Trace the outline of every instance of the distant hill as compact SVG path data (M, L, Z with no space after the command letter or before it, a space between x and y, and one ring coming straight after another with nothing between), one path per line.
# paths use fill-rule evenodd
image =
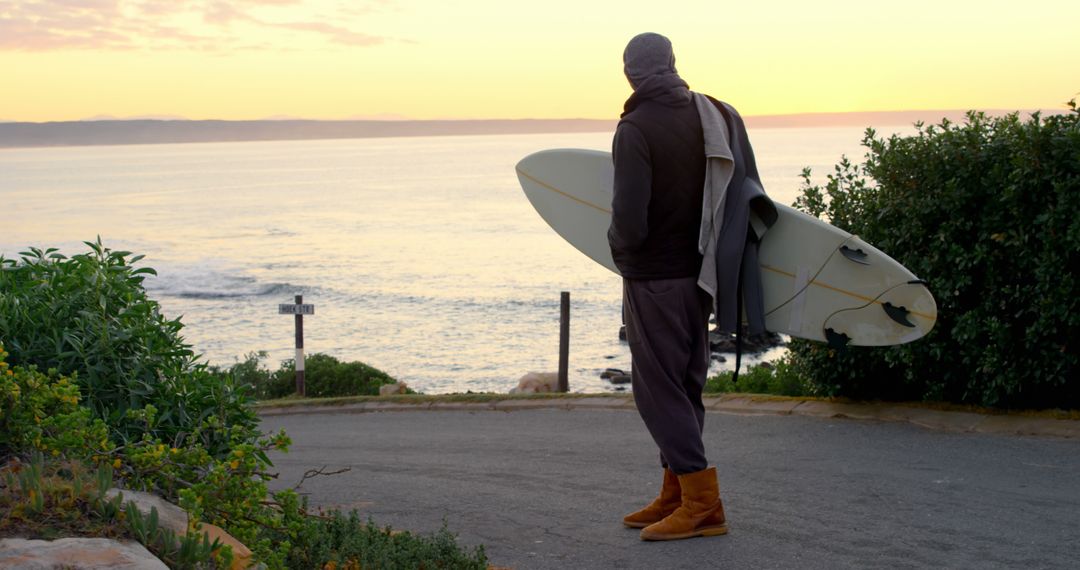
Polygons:
M91 120L36 123L20 122L0 123L0 148L62 146L288 140L389 137L507 134L573 132L613 132L616 120L574 119L469 120L343 120L335 121L274 118L270 120L247 121L139 119L135 120ZM917 121L936 124L944 117L956 122L964 119L964 112L955 110L909 111L750 116L745 119L750 128L788 128L838 126L858 127L896 125L909 125ZM993 110L989 114L1001 115L1007 111Z
M911 125L917 122L928 124L940 123L944 118L956 123L965 120L967 110L913 110L907 111L828 113L813 113L789 115L764 115L743 117L748 127L759 128L841 127L875 127L905 125ZM1016 110L989 109L983 111L992 116L1003 116ZM1064 112L1059 110L1041 110L1045 114L1052 114ZM1029 114L1035 110L1021 110L1021 114Z
M357 138L569 132L600 132L613 130L616 122L609 120L525 120L401 121L379 120L345 121L287 120L253 121L185 120L181 121L167 120L86 121L0 124L0 148L55 146L143 144Z

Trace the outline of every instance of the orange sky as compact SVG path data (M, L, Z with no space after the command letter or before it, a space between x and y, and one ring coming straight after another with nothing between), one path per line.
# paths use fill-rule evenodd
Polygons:
M418 118L613 118L630 90L621 73L621 51L629 37L644 30L663 33L673 39L679 70L692 87L733 103L744 115L918 109L1009 109L1060 108L1080 90L1080 41L1073 2L1038 0L1024 2L912 0L899 4L852 0L729 2L708 1L592 2L553 0L528 4L504 1L292 0L8 0L0 5L0 120L71 120L101 115L241 119L289 116L324 119L381 116Z

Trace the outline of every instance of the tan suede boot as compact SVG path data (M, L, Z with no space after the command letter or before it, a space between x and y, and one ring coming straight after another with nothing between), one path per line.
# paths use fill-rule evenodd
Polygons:
M623 518L624 525L631 528L644 528L661 520L676 510L681 505L681 489L678 476L669 469L664 469L664 476L660 495L647 506L640 510L628 515Z
M681 506L664 519L643 529L640 534L641 540L672 540L704 536L722 535L728 532L722 503L720 499L715 468L709 468L698 472L678 476L682 492Z

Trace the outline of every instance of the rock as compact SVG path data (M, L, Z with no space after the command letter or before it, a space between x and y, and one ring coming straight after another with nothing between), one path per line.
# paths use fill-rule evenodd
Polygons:
M711 355L711 359L715 361L720 362L722 363L728 361L725 357L720 354L716 353L712 353Z
M618 333L618 337L620 341L627 341L626 331L626 327L625 325L621 325Z
M130 490L113 488L107 491L106 495L110 500L119 494L124 505L133 502L138 510L145 516L149 516L152 509L157 509L160 527L169 529L176 533L178 537L187 534L189 519L188 514L182 509L153 494ZM232 546L234 564L230 567L235 570L241 570L247 568L251 565L251 551L221 528L207 523L201 523L199 530L208 537L212 543L216 538L224 545ZM1 562L0 568L5 568Z
M122 569L168 570L168 567L147 550L143 545L133 541L118 541L100 538L67 538L51 541L10 538L0 540L0 568L17 568L23 570L51 570L60 568L73 570Z
M218 539L222 545L232 546L233 562L229 570L243 570L251 566L252 560L252 552L245 546L236 539L227 533L224 529L208 523L202 523L200 529L209 539L211 543Z
M379 391L379 395L382 396L402 394L406 394L408 388L406 382L400 381L393 384L385 384L380 386Z
M558 377L557 373L550 373L528 372L519 379L518 386L510 390L510 394L522 394L537 393L556 392L558 389Z
M159 497L149 493L113 488L106 491L106 497L111 500L118 495L122 495L122 501L125 505L129 502L134 502L137 508L143 515L148 517L153 509L158 510L159 526L172 530L179 536L186 535L189 521L188 514L183 509L166 501Z
M628 373L620 369L611 368L607 368L600 374L600 378L609 380L613 384L626 384L631 382L631 375Z
M743 338L743 353L747 354L759 352L784 344L782 338L778 333L767 332L760 335L745 335ZM734 334L720 333L714 330L709 332L710 347L713 352L734 353L736 350L736 343Z

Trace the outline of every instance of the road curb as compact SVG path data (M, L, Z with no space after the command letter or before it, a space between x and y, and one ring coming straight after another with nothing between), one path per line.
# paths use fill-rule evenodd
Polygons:
M922 407L890 404L845 402L739 394L704 396L703 401L707 412L749 415L792 415L865 421L904 422L936 431L1054 437L1080 440L1080 420L1045 418L1008 414L997 415L960 411L939 410ZM295 404L278 406L266 405L258 407L258 414L265 416L308 414L335 414L391 412L450 411L496 411L507 412L542 409L583 410L636 410L631 395L570 398L510 398L487 401L385 401L371 400L358 402Z

